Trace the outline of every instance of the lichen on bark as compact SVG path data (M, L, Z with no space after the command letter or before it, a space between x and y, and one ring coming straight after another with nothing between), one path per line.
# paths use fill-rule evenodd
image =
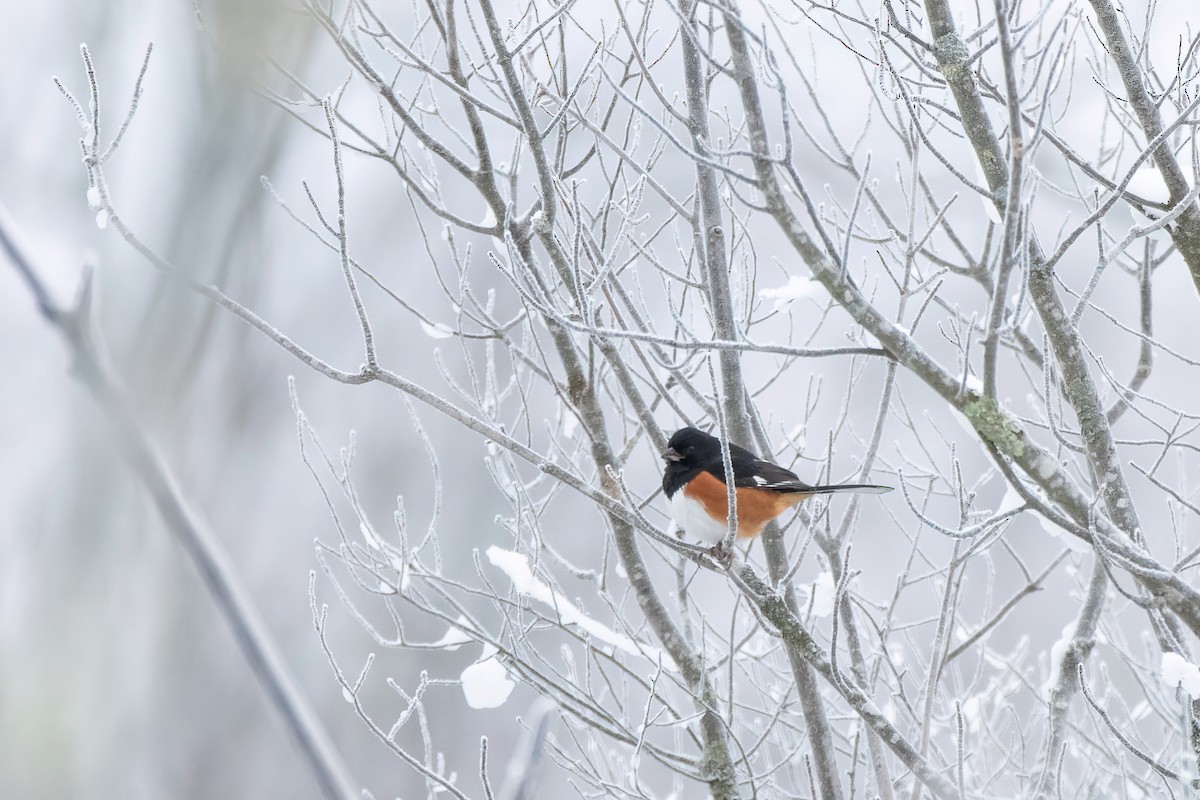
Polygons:
M1024 453L1025 446L1022 440L1018 423L1003 411L991 397L984 396L964 404L963 412L976 430L1002 453L1012 458L1020 458Z

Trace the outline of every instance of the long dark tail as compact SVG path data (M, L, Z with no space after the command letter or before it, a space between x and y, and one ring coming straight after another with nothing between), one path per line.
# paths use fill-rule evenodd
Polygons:
M846 484L815 486L811 486L798 482L782 482L773 484L768 484L763 487L787 493L822 494L847 493L863 493L880 494L892 491L893 487L865 484Z

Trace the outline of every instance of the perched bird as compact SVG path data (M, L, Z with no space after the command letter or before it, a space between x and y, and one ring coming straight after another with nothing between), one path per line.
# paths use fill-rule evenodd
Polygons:
M662 456L667 462L663 480L664 491L670 501L673 516L680 529L693 538L714 546L720 544L728 531L728 504L727 481L720 440L709 434L692 427L684 427L673 434ZM757 536L770 521L811 495L848 492L881 493L891 491L891 487L863 484L812 486L804 483L791 471L762 459L736 445L729 445L736 494L737 534L740 539Z

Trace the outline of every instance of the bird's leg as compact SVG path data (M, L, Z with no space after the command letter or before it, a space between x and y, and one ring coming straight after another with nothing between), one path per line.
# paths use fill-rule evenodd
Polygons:
M727 546L724 539L709 548L707 553L720 564L727 568L732 564L733 556L733 546Z

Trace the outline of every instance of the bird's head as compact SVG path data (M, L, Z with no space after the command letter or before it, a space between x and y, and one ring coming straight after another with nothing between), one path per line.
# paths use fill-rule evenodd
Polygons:
M662 458L672 464L678 464L684 466L690 466L711 456L713 452L720 452L719 441L714 437L693 427L685 427L675 432L669 440L667 449L662 453Z

